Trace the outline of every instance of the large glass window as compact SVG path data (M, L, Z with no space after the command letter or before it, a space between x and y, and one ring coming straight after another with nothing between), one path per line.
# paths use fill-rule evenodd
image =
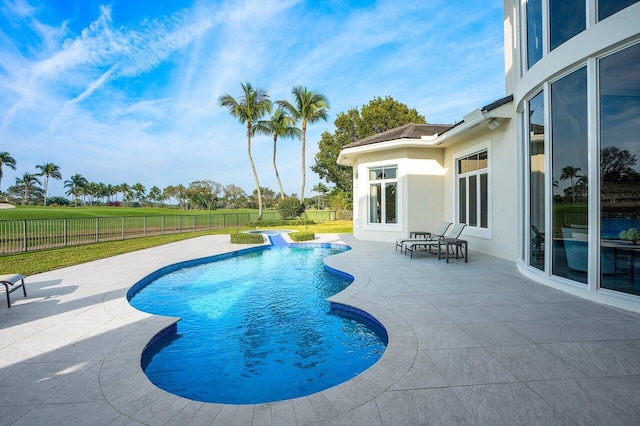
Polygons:
M470 227L482 228L486 229L489 225L488 204L488 150L483 151L461 158L457 159L458 205L458 222L465 223Z
M529 0L526 4L526 21L527 41L527 68L530 68L543 57L543 40L542 36L543 32L542 27L542 0Z
M549 0L550 39L550 49L552 50L581 32L586 28L586 0Z
M601 248L600 265L601 287L632 294L640 295L640 165L637 160L640 155L640 45L636 45L601 59L599 64L600 86L600 180Z
M528 105L529 129L529 181L530 205L529 212L530 228L529 232L530 250L529 264L537 269L544 270L545 260L545 213L546 209L545 196L545 137L544 114L544 94L541 92L529 101Z
M586 283L588 270L588 196L587 192L588 158L587 82L586 66L551 84L551 128L553 196L552 203L553 221L552 225L553 239L552 271L554 275Z
M602 20L633 4L638 2L639 0L598 0L598 20Z
M373 168L369 169L369 181L370 185L369 204L369 222L378 224L382 223L389 224L393 224L397 223L397 166L387 166L383 167Z

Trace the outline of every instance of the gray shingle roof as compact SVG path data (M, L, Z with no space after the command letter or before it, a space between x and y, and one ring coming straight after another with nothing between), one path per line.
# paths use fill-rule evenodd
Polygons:
M420 124L411 123L391 129L345 145L343 148L350 148L373 144L395 140L406 139L419 139L423 136L431 136L444 133L452 127L452 125L434 124Z

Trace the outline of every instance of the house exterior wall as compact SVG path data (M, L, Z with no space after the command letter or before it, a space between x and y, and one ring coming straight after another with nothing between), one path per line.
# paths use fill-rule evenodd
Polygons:
M456 159L464 154L473 152L485 147L489 148L489 232L474 232L469 227L464 230L461 238L468 240L470 249L505 259L515 261L519 258L518 219L518 181L516 177L518 173L516 124L514 120L502 120L500 126L493 131L481 124L478 131L462 136L445 149L445 168L447 172L444 189L445 196L443 208L445 219L454 223L458 222L457 214Z
M364 154L358 158L357 162L354 166L354 235L357 239L380 241L394 241L398 238L407 236L409 231L436 229L443 220L442 208L444 171L443 166L443 152L439 149L425 149L405 148ZM369 168L396 165L398 169L398 224L369 224Z

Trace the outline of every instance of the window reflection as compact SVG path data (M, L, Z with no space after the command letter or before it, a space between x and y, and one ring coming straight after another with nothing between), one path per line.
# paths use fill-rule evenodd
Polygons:
M550 50L554 49L584 30L586 27L586 4L585 0L549 0L550 37Z
M640 66L640 45L636 45L600 60L600 164L601 258L600 267L601 287L632 294L640 295L640 225L640 165L638 161L640 154Z
M551 141L552 145L553 219L552 225L553 237L552 271L554 275L585 283L587 282L588 262L588 201L587 186L588 162L587 105L587 79L586 66L551 84Z
M635 3L636 3L640 0L598 0L598 20L602 20Z
M530 253L529 264L537 269L544 270L545 260L545 211L546 207L545 198L545 148L544 103L543 93L541 92L529 101L529 168L530 202Z
M542 0L529 0L526 5L527 35L527 68L530 68L541 59L543 54L542 37Z

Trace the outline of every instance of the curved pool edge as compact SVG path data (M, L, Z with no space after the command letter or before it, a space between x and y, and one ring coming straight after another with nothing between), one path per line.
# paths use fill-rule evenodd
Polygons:
M337 417L367 403L388 390L406 374L413 364L417 355L417 338L410 325L404 321L392 310L357 295L369 284L369 276L352 264L348 258L355 255L354 244L349 242L351 235L323 234L314 242L339 244L351 246L352 250L326 257L324 263L334 269L352 275L355 279L345 290L331 297L329 301L353 307L371 315L382 324L388 335L388 345L381 358L372 366L352 379L330 388L307 396L265 404L245 405L207 403L183 398L160 389L149 380L142 369L141 362L142 351L152 339L177 322L180 318L162 317L142 312L130 305L126 296L120 300L126 305L124 316L130 320L132 329L105 357L99 376L100 385L105 399L113 408L135 420L149 424L154 423L151 419L164 418L176 419L182 413L201 411L211 412L212 418L227 405L235 407L265 407L288 409L292 406L311 407L321 399L335 408L322 419ZM228 254L239 250L228 249L216 254Z

